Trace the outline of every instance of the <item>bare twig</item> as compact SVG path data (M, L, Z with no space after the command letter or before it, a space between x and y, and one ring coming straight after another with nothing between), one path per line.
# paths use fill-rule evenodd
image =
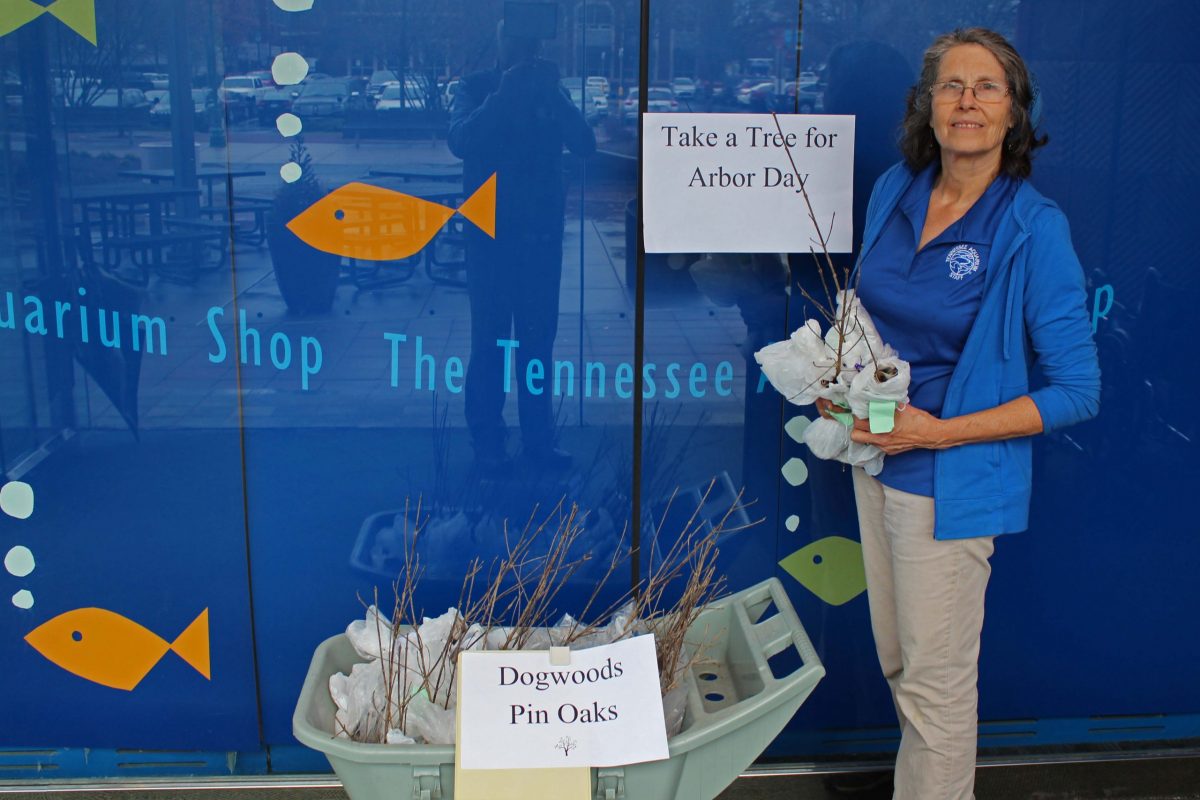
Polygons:
M403 564L393 587L393 611L387 624L379 613L378 590L373 597L383 696L373 698L366 720L337 721L338 732L359 741L385 742L390 731L406 729L410 702L421 693L447 711L453 702L459 653L477 648L522 649L540 641L585 646L595 635L608 642L643 633L654 633L659 662L660 686L664 695L678 685L697 653L683 640L699 614L725 585L716 568L719 537L740 529L730 521L745 508L740 493L721 519L714 522L701 515L716 484L713 480L665 554L653 541L645 577L600 614L594 612L611 576L617 573L627 557L620 538L580 613L562 631L549 628L559 595L580 570L594 561L593 553L576 553L589 516L564 498L544 514L536 505L519 529L503 524L504 551L487 565L478 558L468 561L448 634L441 642L425 641L416 596L423 570L417 546L424 524L421 501L406 504L395 525L403 528ZM673 493L656 530L655 541L663 531L675 497ZM614 614L625 611L622 622L613 623Z

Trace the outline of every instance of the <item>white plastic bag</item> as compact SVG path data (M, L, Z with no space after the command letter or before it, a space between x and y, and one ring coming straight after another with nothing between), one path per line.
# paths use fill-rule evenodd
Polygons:
M850 410L855 418L869 419L870 401L906 402L911 373L908 364L882 340L872 319L853 290L843 290L837 294L835 320L822 335L818 321L810 320L787 340L769 345L754 354L768 380L791 402L805 406L822 398ZM806 428L802 439L816 457L863 467L868 474L877 475L882 470L884 455L876 446L852 442L850 427L835 419L819 418Z
M831 370L832 362L817 319L810 319L786 340L768 345L755 353L754 357L769 381L789 402L799 405L810 405L820 394L820 380Z
M373 604L368 608L364 619L352 621L345 631L347 638L361 657L375 659L381 658L383 653L390 652L392 648L391 621L380 614Z
M388 744L453 744L455 740L456 708L456 663L441 657L450 639L455 638L454 646L459 650L496 649L509 645L510 628L495 627L486 630L476 623L463 630L461 614L454 607L438 617L425 617L417 629L392 642L390 624L371 606L364 620L355 620L346 631L365 662L353 665L349 675L338 673L329 678L329 690L336 707L334 735L376 741L381 735ZM577 650L611 643L648 631L647 623L635 616L632 602L616 611L607 624L573 641L571 648ZM679 672L675 676L676 687L663 698L668 735L675 735L682 727L686 704L685 673L689 660L681 656ZM524 649L543 649L560 644L577 629L577 621L565 614L554 627L532 629ZM385 721L389 698L394 716L404 706L404 728L394 728L396 717ZM385 676L380 651L391 653L393 674ZM386 678L393 682L389 693Z
M680 683L663 696L664 719L667 736L672 737L680 732L683 725L686 708L686 685Z
M841 460L851 442L849 429L839 421L823 417L817 419L805 428L803 438L810 451L819 458L826 460Z
M857 417L863 419L869 418L869 406L871 401L888 401L906 404L911 377L910 364L895 356L877 360L873 368L865 368L853 379L847 398L851 412Z
M868 475L875 476L881 472L885 455L883 451L873 445L855 442L851 441L848 445L843 457L838 459L852 466L861 466Z
M844 332L844 344L841 349L843 366L857 372L875 360L895 353L883 343L870 316L853 290L845 290L838 294L835 320L845 319ZM832 324L826 342L832 345L836 354L838 341L828 341L829 334L837 336L837 328Z
M384 707L385 701L383 674L379 659L355 664L349 675L338 673L329 678L329 690L336 707L334 732L336 736L357 738L379 726L380 716L377 709Z
M418 742L428 744L455 744L456 709L452 704L449 709L433 703L423 694L418 694L409 701L406 712L404 733Z

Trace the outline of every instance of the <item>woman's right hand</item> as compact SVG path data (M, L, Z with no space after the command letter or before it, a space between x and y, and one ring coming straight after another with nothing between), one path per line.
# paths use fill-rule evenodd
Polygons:
M846 413L849 409L840 406L825 398L817 398L815 402L816 407L820 416L826 418L832 418L830 412Z

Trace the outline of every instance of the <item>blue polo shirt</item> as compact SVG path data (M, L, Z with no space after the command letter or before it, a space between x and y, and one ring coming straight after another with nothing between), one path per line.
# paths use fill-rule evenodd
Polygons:
M910 403L940 418L950 377L960 357L981 303L985 274L997 228L1013 199L1019 181L1001 173L963 216L917 252L933 185L941 165L935 163L918 174L896 207L878 239L860 264L859 294L885 342L891 345L911 366ZM933 497L934 451L919 449L887 457L878 479L886 485L911 493Z

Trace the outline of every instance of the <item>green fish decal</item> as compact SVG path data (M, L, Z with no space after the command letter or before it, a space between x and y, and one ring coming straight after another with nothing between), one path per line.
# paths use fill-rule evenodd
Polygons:
M859 542L840 536L829 536L813 542L778 562L784 570L824 602L834 606L839 606L853 599L866 590L865 571L862 556L862 548Z

